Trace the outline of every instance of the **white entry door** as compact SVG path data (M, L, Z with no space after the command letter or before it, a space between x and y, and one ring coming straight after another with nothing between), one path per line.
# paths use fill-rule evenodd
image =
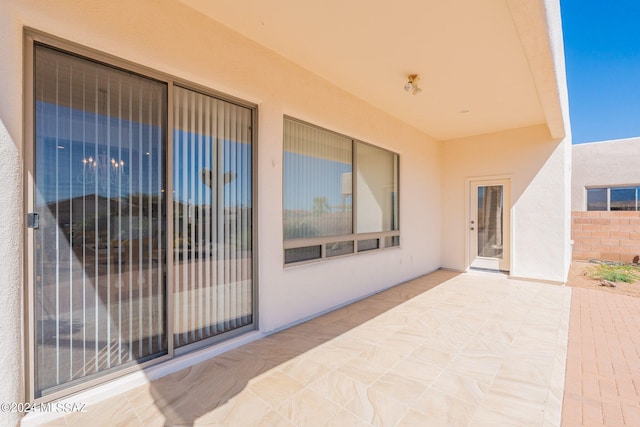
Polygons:
M478 268L505 271L510 271L510 187L508 179L498 179L494 180L470 181L470 207L468 228L469 236L469 267Z

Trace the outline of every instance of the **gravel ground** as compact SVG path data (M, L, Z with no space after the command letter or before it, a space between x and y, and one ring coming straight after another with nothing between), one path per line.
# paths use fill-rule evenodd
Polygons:
M595 267L595 264L584 261L572 261L567 283L567 286L595 289L613 293L636 297L640 297L640 280L632 283L617 282L615 288L600 286L600 282L599 280L588 277L589 270Z

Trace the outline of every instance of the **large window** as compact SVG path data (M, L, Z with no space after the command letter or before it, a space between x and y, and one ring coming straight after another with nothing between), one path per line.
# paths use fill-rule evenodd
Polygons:
M394 153L291 118L284 118L284 169L283 226L285 253L285 264L314 260L391 247L399 245L398 195L399 156Z
M640 210L640 187L634 186L626 186L624 187L594 188L587 189L587 211L635 211Z
M30 353L31 398L63 395L68 388L163 356L168 357L254 327L252 234L252 161L254 108L181 86L160 74L150 77L43 44L33 43L33 98L29 115L33 117L33 152L27 168L32 178L28 201L30 213L29 253Z

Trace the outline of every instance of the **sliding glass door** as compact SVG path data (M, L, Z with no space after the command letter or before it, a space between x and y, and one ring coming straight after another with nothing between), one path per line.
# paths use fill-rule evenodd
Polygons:
M170 78L151 78L34 42L33 47L33 149L27 169L31 175L29 206L29 276L30 352L28 361L33 399L62 395L68 388L162 356L173 357L178 346L182 352L254 328L252 159L254 108L176 86Z

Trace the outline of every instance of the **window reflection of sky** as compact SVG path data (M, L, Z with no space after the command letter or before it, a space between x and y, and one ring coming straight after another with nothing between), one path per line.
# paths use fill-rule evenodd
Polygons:
M39 101L36 105L36 128L37 140L36 177L38 181L39 203L44 203L96 194L107 197L126 197L131 194L158 194L162 191L163 157L163 137L158 127L118 118L106 116Z
M289 210L312 210L314 203L314 198L324 197L330 206L342 206L342 182L344 174L350 174L352 170L351 164L290 152L284 152L284 209ZM348 201L350 203L350 193Z
M629 188L619 189L611 188L611 202L626 202L631 203L631 202L635 203L636 195L636 188Z
M636 210L636 188L611 188L610 193L610 206L611 210Z
M40 101L36 101L37 158L38 204L43 204L97 194L104 197L125 198L131 195L148 194L159 195L163 189L164 145L162 131L159 127L119 118L97 114ZM212 192L204 177L204 170L213 171L214 183L217 175L224 182L221 200L224 206L251 206L251 144L224 140L219 149L212 146L212 138L183 131L174 130L174 200L187 203L212 205ZM220 172L216 172L216 165L222 165ZM192 163L197 163L198 168L192 168ZM213 164L214 159L219 156L220 160Z
M173 152L174 174L174 200L195 205L210 205L215 204L214 197L222 202L225 207L238 206L251 207L251 144L224 140L219 147L212 143L212 137L207 135L201 135L179 130L174 130L174 148ZM211 186L225 190L215 196Z

